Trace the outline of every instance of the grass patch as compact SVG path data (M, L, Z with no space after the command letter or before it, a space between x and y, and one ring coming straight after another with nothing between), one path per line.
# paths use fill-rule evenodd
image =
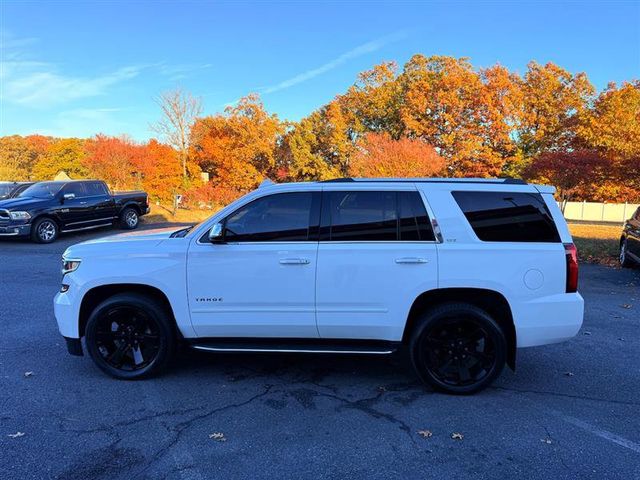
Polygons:
M212 216L217 210L211 209L202 210L196 209L187 209L181 208L177 210L176 215L173 215L172 209L159 205L152 204L150 213L142 217L144 222L148 224L159 223L188 223L193 224L198 223Z
M590 262L614 266L618 266L619 243L622 227L618 225L602 225L569 223L569 229L577 247L580 260Z

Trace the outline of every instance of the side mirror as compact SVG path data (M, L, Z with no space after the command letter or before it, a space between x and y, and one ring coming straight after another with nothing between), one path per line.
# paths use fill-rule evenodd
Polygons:
M222 223L217 223L212 226L209 232L209 241L212 243L222 243L224 240L224 227Z
M75 199L75 194L73 193L67 193L63 195L63 201L71 200Z

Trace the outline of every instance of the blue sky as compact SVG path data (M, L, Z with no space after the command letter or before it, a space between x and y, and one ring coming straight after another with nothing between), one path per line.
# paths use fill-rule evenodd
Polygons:
M114 135L126 133L141 141L154 135L148 127L160 114L153 97L178 85L202 97L205 115L222 111L226 105L251 92L259 92L267 108L284 119L297 120L346 90L355 80L358 73L382 61L393 60L402 66L413 54L467 56L477 68L499 63L522 73L529 61L554 62L574 73L584 71L599 90L609 83L640 78L640 2L437 2L269 2L141 1L66 1L0 0L0 135L39 133L58 136L89 136L101 132Z

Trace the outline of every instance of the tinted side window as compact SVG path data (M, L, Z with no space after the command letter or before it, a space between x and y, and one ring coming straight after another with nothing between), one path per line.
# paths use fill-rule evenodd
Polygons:
M392 241L397 240L398 220L396 202L396 192L388 191L352 191L350 192L328 192L325 197L327 205L323 205L323 211L326 207L329 214L329 241Z
M260 198L242 207L228 217L225 222L225 240L229 242L284 241L308 241L313 192L308 192L276 194Z
M85 182L73 182L66 185L64 189L64 194L74 194L76 198L84 197L87 196L85 186Z
M90 196L98 196L105 195L107 194L106 189L104 184L100 182L90 182L86 184L87 186L87 195Z
M510 242L560 242L559 236L553 219L541 195L534 193L495 192L481 192L460 191L451 193L458 204L480 240L487 241Z
M407 241L433 241L435 238L431 224L422 199L418 192L398 192L398 202L400 222L399 227L400 240Z

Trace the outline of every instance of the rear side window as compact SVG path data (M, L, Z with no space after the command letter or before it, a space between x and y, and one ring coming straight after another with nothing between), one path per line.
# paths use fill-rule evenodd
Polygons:
M322 209L323 214L321 241L422 241L434 239L429 220L423 203L418 192L370 191L334 191L325 193Z
M85 197L87 196L85 185L85 182L73 182L66 185L64 190L64 194L74 194L76 198Z
M87 185L87 192L88 196L97 196L106 195L107 193L106 188L104 184L100 182L89 182L85 185Z
M457 191L452 194L479 239L483 241L508 242L560 242L559 235L550 212L541 195L536 193Z
M312 208L313 192L308 192L275 194L260 198L238 209L225 220L225 241L232 242L306 241L309 239L310 218L312 214Z

